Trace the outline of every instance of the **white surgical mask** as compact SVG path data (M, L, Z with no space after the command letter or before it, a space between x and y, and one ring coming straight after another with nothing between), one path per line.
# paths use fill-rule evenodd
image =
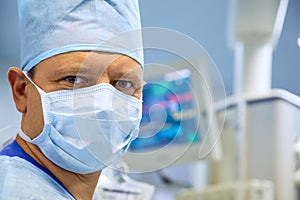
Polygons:
M40 94L42 104L44 123L43 131L35 138L31 139L21 131L20 135L23 139L38 146L46 157L60 167L76 173L85 174L98 171L118 160L122 156L129 146L132 140L136 138L138 134L141 117L142 101L136 98L116 90L111 84L103 83L88 87L69 90L62 90L46 93L35 84L31 80L24 71L25 75L37 89Z

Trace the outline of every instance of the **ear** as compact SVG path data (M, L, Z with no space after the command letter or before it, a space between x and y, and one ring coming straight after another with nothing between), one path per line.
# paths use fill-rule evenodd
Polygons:
M18 111L22 113L25 113L27 109L27 97L26 88L29 83L28 82L28 81L21 70L18 68L10 68L8 74L8 78L11 88L15 105Z

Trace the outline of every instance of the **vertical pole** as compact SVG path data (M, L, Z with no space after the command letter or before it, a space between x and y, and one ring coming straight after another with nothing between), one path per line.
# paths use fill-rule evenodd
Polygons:
M238 42L235 46L235 86L234 90L235 94L247 93L260 94L264 94L269 92L271 88L272 74L272 62L273 48L271 42L263 42L259 38L255 38L255 39Z

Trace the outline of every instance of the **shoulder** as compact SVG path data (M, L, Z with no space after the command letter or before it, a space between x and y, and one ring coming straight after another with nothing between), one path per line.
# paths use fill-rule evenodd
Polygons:
M13 199L30 199L69 199L67 194L62 190L52 178L35 166L29 162L21 158L17 157L0 156L0 188L2 188L0 195L0 199L4 199L8 197L14 197Z

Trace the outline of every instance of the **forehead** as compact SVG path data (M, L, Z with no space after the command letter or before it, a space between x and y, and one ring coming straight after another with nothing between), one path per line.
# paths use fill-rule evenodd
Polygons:
M48 74L48 75L66 72L75 73L85 73L94 74L94 75L103 73L106 69L110 75L133 72L141 74L142 70L138 62L131 58L127 56L119 54L107 53L101 52L97 52L79 51L77 52L71 52L57 55L49 58L45 60L40 63L34 68L35 74Z

